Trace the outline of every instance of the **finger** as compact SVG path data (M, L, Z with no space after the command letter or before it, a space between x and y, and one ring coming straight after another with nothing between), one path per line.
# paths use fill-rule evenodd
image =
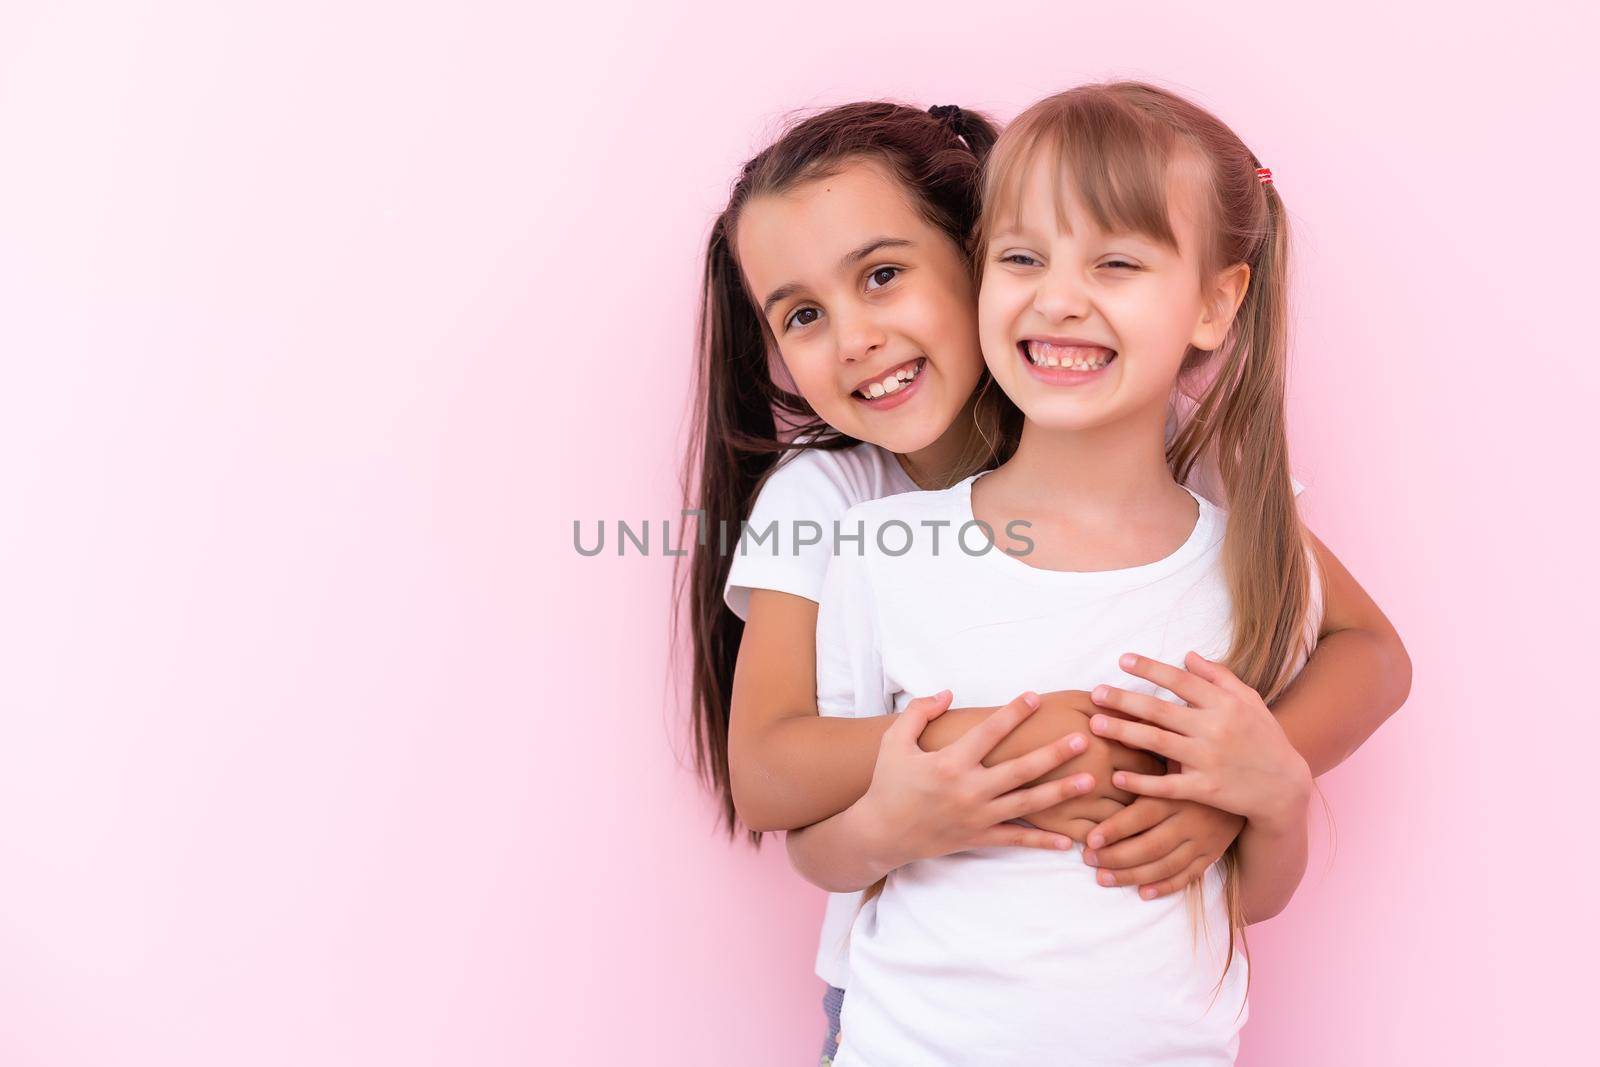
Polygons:
M1128 653L1119 658L1119 666L1127 673L1146 679L1175 694L1192 706L1199 706L1214 702L1218 691L1211 683L1180 668L1136 654Z
M1194 858L1194 848L1190 842L1184 842L1181 846L1155 861L1134 868L1118 870L1100 869L1095 878L1102 886L1117 886L1140 885L1159 881L1173 876L1184 870Z
M1242 681L1224 664L1207 659L1196 652L1190 651L1185 658L1185 666L1192 673L1220 689L1238 694L1240 690L1250 688Z
M1019 847L1043 849L1054 851L1070 850L1076 844L1070 837L1033 827L1005 823L985 829L972 837L966 848L987 847Z
M1175 810L1171 804L1163 800L1145 796L1141 796L1101 823L1088 835L1086 842L1090 848L1098 849L1143 832L1159 824L1172 815Z
M1154 862L1170 854L1180 846L1192 840L1174 823L1168 822L1137 835L1133 835L1115 845L1086 851L1084 860L1091 865L1111 869L1128 869Z
M1040 706L1039 696L1029 690L987 717L982 723L968 731L946 749L962 764L978 764L996 745Z
M912 700L891 725L886 733L898 731L897 737L902 747L918 748L918 739L929 722L943 714L948 708L953 697L951 690L945 689L936 694Z
M1089 740L1081 733L1075 733L1039 747L1030 752L986 769L986 774L994 795L998 795L1033 781L1087 750Z
M1100 685L1092 692L1092 699L1097 706L1111 708L1180 734L1187 734L1194 718L1193 709L1160 699L1151 694L1139 693L1107 685Z
M1142 885L1139 892L1142 898L1149 900L1157 899L1183 889L1203 876L1211 863L1209 857L1201 856L1193 860L1185 870L1174 876L1149 885Z
M1143 723L1125 720L1104 714L1097 714L1090 719L1091 730L1098 736L1111 738L1131 747L1142 749L1184 762L1191 762L1196 750L1195 743L1186 737Z
M1145 775L1119 771L1112 776L1114 786L1142 796L1158 797L1168 799L1203 800L1196 780L1198 776L1191 773L1156 775Z
M996 821L1019 818L1041 811L1088 792L1094 788L1094 777L1088 774L1079 774L1008 793L996 799L989 808L989 816Z

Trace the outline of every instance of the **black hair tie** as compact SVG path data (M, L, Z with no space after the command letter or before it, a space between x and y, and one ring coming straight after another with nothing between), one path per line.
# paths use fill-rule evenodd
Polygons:
M947 123L953 127L958 124L962 116L962 108L957 105L936 105L928 109L928 113L936 120Z

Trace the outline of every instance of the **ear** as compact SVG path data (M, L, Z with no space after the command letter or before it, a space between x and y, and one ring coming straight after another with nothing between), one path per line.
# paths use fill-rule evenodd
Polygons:
M1190 342L1193 347L1206 351L1213 351L1221 345L1229 331L1247 290L1250 276L1250 267L1241 261L1217 273L1203 292L1203 309Z

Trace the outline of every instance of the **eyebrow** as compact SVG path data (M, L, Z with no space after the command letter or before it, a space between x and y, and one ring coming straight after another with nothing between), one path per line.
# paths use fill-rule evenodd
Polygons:
M839 263L841 269L850 267L876 252L886 248L912 247L915 243L908 239L885 236L880 236L869 240L843 256ZM797 283L786 283L773 290L766 298L762 305L763 316L769 315L774 307L796 294L802 287Z

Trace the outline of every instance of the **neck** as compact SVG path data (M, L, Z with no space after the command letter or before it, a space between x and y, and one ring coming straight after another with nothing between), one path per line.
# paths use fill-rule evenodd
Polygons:
M1166 406L1162 404L1110 424L1079 430L1049 429L1029 420L1025 425L1016 454L994 475L1011 496L1028 500L1039 512L1117 512L1143 508L1171 497L1177 487L1165 457Z
M915 452L895 455L903 469L920 489L935 490L947 488L973 472L971 468L973 457L983 455L976 415L976 393L966 403L949 428L933 443Z

